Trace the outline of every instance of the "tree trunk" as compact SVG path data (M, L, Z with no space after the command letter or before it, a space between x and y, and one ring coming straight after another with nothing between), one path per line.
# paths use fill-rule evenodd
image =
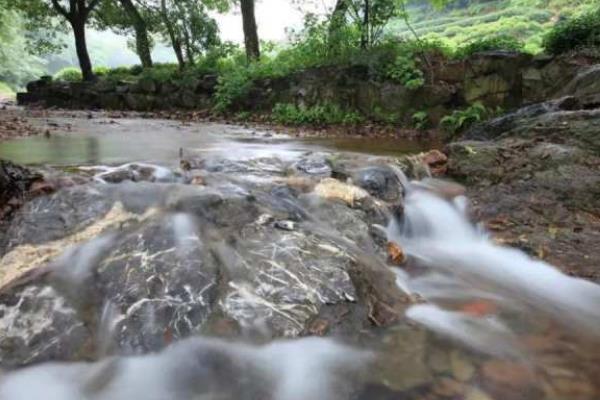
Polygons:
M120 0L120 2L132 21L135 32L136 46L136 52L140 59L142 66L146 68L149 68L153 66L153 62L151 56L150 40L149 39L146 21L144 20L131 0Z
M255 14L255 7L254 0L241 0L241 7L243 23L243 28L245 39L246 54L249 61L257 61L260 57L260 47Z
M180 69L183 69L185 66L185 60L182 45L180 38L176 32L168 16L168 12L166 2L166 0L161 0L161 15L169 36L173 50L174 50Z
M337 32L340 28L344 26L346 15L349 7L348 4L348 0L337 0L336 4L330 18L329 29L328 29L330 37Z
M84 81L91 81L95 79L90 58L87 47L85 28L85 19L77 16L70 21L74 33L75 41L76 51Z
M361 35L361 48L366 50L369 46L370 42L369 36L370 26L370 4L369 0L364 0L363 20L362 24Z
M330 18L328 30L328 44L330 52L334 53L338 50L341 36L340 31L344 26L346 22L346 15L348 11L349 7L348 0L337 0L336 4Z

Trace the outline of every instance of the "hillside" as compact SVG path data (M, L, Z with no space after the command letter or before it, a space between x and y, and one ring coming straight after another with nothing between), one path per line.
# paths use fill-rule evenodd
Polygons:
M544 33L548 31L558 20L579 14L593 8L595 0L494 0L490 1L472 0L460 0L452 3L443 10L434 9L427 1L420 4L412 4L408 9L411 24L416 33L423 38L438 39L453 47L486 37L501 35L508 35L517 38L525 43L525 50L534 53L540 52ZM412 39L413 35L403 20L399 19L389 24L388 31L389 36L399 36Z

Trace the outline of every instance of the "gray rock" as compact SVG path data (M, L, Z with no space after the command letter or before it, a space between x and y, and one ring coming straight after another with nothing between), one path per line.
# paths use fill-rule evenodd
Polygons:
M354 174L354 183L368 192L375 197L388 202L397 202L401 200L403 193L403 189L399 180L395 173L391 168L384 166L377 166L373 167L369 167L358 171Z

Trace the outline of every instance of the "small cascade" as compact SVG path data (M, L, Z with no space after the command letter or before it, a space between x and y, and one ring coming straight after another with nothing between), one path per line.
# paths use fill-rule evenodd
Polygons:
M585 280L569 277L547 263L532 258L518 250L494 244L480 228L468 220L465 197L448 200L413 185L406 197L405 211L401 220L392 220L388 227L388 239L399 243L417 267L417 274L398 273L399 284L424 298L430 304L414 306L407 311L408 317L436 331L470 345L479 350L494 354L503 353L514 354L513 331L518 328L515 321L549 320L561 325L572 334L597 341L600 337L600 286Z

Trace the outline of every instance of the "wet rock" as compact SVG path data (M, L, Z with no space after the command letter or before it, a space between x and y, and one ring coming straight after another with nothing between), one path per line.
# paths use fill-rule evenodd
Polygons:
M464 355L457 351L452 351L450 354L450 363L452 375L454 378L461 382L465 382L470 380L474 375L476 370L474 366Z
M467 393L465 399L466 400L494 400L494 399L484 392L479 389L475 388L471 388Z
M596 131L600 125L600 110L586 108L584 98L567 97L526 107L476 127L466 133L465 137L471 139L458 141L447 146L449 176L466 184L468 196L474 200L476 216L494 226L496 221L502 221L509 214L512 221L502 227L502 241L525 250L537 257L541 257L568 273L600 281L600 277L592 261L600 255L591 244L599 239L596 233L600 226L595 218L582 217L589 213L596 214L600 208L600 179L596 171L600 168L600 142ZM548 234L550 227L560 226L563 233L560 238Z
M44 265L58 256L69 247L90 240L99 236L106 231L117 228L129 221L146 218L153 212L151 211L147 216L142 217L126 212L120 203L116 203L110 211L102 218L96 221L81 231L61 239L44 243L38 245L26 244L14 247L0 259L0 288L28 272Z
M34 363L62 359L88 359L94 356L88 328L78 319L76 310L71 306L66 298L59 293L51 286L42 281L38 284L24 286L10 289L4 288L0 296L0 328L3 332L3 336L0 342L0 361L5 368L9 368Z
M432 391L437 395L447 398L452 398L457 397L463 395L465 391L465 387L464 383L458 381L447 377L444 377L437 381Z
M386 382L389 388L398 392L402 392L422 386L430 383L433 378L431 372L426 363L427 334L423 330L406 327L402 327L388 334L384 343L385 348L380 352L377 358L372 372L376 374L377 378Z
M331 176L332 170L330 164L324 155L316 154L312 154L307 157L301 159L295 164L295 168L299 171L309 175L323 177L327 177Z
M314 189L314 194L320 197L331 200L340 200L352 207L369 197L369 194L364 190L356 186L350 185L331 178L327 178L318 183Z
M37 198L27 203L16 213L7 230L7 251L17 246L27 244L39 244L63 238L85 228L104 215L112 208L113 200L106 196L97 188L89 186L76 186L76 187L64 189L53 195Z
M424 164L428 166L433 176L439 176L444 175L447 171L447 163L448 159L446 155L440 151L435 149L428 152L420 154L419 156Z
M526 366L515 362L496 360L492 360L483 364L481 371L484 378L492 382L496 385L500 386L516 388L525 388L530 385L534 385L535 381L535 376L532 370Z
M372 196L388 202L397 202L401 200L403 193L403 189L396 174L391 168L383 166L376 166L363 169L354 174L354 178L353 180L356 185L366 190Z
M179 339L227 325L230 332L293 337L314 330L319 331L315 321L326 321L327 332L355 332L373 324L387 325L399 319L408 300L395 284L395 277L376 253L378 248L369 233L369 216L365 210L349 208L345 203L324 199L319 206L312 195L297 196L293 189L275 186L244 188L228 182L205 187L177 184L123 183L118 185L95 184L63 189L53 195L37 199L27 204L27 212L17 216L11 229L15 234L11 250L1 261L17 267L4 269L14 271L7 286L0 291L0 306L16 303L29 288L47 286L63 301L74 326L87 327L67 350L30 346L37 359L80 360L92 357L100 351L134 353L158 350ZM53 327L62 321L61 315L46 310L47 325L40 325L38 336L46 342L69 346L68 336L62 341ZM24 345L0 348L0 360L11 360L20 365L28 363ZM31 296L29 310L43 309L44 296ZM11 324L6 313L0 316L0 324ZM16 295L9 300L2 301L7 290ZM31 227L47 230L42 236ZM108 335L102 326L113 326ZM328 217L322 219L313 207ZM269 221L279 221L278 229Z
M178 177L176 174L167 168L148 164L139 164L133 163L114 168L99 168L105 171L96 175L96 179L100 180L107 183L120 183L126 181L130 181L139 182L143 181L154 182L175 182Z
M5 215L14 210L15 206L20 205L20 201L24 198L27 192L34 183L42 180L42 175L35 173L28 169L12 163L8 161L0 160L0 220ZM12 206L7 204L12 201Z

